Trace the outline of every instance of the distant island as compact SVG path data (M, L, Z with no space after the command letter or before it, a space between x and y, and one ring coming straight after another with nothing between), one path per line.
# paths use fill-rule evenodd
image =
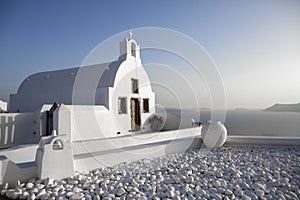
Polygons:
M244 108L236 108L233 110L240 111L245 111L249 109Z
M272 106L264 110L265 111L283 112L300 112L300 103L292 104L281 104L277 103Z

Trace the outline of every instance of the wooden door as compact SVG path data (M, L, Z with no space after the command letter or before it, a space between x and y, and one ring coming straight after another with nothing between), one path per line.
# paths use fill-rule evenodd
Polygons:
M130 105L131 111L131 129L132 131L136 131L140 130L141 126L141 121L140 104L140 100L137 98L131 98L131 107Z

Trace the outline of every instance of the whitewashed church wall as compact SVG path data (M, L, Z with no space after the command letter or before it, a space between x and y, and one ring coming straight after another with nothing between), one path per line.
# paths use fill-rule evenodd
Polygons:
M69 136L68 138L73 142L85 140L89 140L105 138L118 136L117 132L121 131L116 127L115 123L111 114L107 108L103 106L96 106L74 105L61 105L59 109L54 113L54 121L58 121L54 124L54 128L60 136L64 134Z
M115 83L114 84L114 88L110 88L109 92L110 104L110 109L113 114L113 118L119 129L123 132L128 132L131 128L131 117L130 98L137 98L140 100L141 126L149 116L155 112L155 95L152 90L150 81L147 74L141 64L139 58L137 61L135 57L130 57L122 63L116 75ZM118 109L118 97L126 97L127 109L127 114L119 114ZM139 93L132 93L131 79L138 79ZM149 99L149 110L148 114L143 112L143 99Z

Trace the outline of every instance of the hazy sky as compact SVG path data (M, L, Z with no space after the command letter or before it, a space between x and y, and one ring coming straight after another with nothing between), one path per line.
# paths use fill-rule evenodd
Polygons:
M7 100L9 93L15 93L21 81L27 76L33 73L42 71L66 68L80 65L82 61L97 44L114 34L134 28L153 26L174 29L191 37L205 48L218 67L224 82L228 107L263 108L271 105L277 102L286 103L300 102L300 0L292 0L210 1L93 1L22 1L0 0L0 74L0 99Z

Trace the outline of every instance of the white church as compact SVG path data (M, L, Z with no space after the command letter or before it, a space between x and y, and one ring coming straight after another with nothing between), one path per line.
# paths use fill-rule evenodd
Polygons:
M149 116L155 112L155 96L152 90L149 79L141 63L140 52L140 47L130 35L130 39L125 38L120 44L120 55L118 60L114 62L76 68L45 72L34 74L26 78L21 84L16 94L12 94L10 97L9 112L35 112L41 109L43 105L47 104L84 105L95 105L105 118L114 118L118 123L120 127L114 127L112 122L105 122L106 125L110 124L109 128L111 133L136 131L140 130L142 124ZM87 98L93 95L94 99ZM74 98L77 93L79 98ZM80 77L82 81L78 84Z
M199 147L200 143L201 127L195 126L191 118L186 123L185 129L160 132L167 120L165 116L155 112L155 95L152 90L149 78L142 65L140 54L140 47L131 35L120 42L120 54L118 60L113 62L68 69L38 73L29 76L21 83L16 94L11 94L8 109L10 113L0 113L0 166L2 170L0 177L0 184L7 182L12 185L16 180L27 180L33 177L43 178L50 177L58 179L73 176L76 171L84 171L102 167L112 166L125 161L129 161L160 156L175 152L182 152L189 148Z

